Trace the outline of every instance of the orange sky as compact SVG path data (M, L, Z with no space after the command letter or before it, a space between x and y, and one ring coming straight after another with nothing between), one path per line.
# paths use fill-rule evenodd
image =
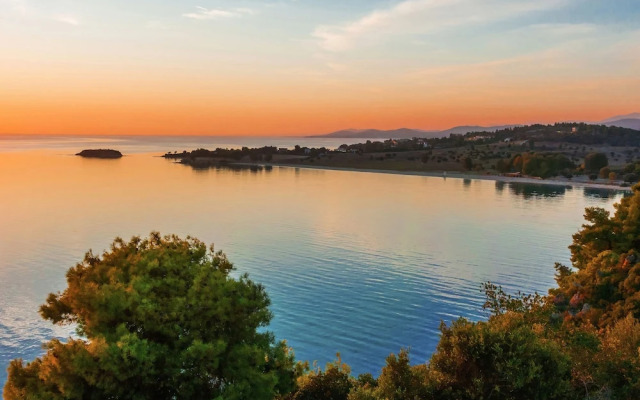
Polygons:
M341 9L315 9L311 18L302 3L263 7L260 2L244 1L244 8L233 8L233 2L220 1L221 9L196 9L168 3L154 11L153 18L102 5L100 18L94 5L86 5L80 13L53 11L37 0L0 0L0 36L7 39L0 46L0 134L187 135L298 135L326 133L344 128L393 128L444 129L459 125L489 125L567 121L596 121L615 115L640 111L640 29L615 14L611 20L599 20L570 8L575 1L542 0L538 3L498 0L481 5L469 1L467 15L460 15L452 5L421 0L398 1L379 6L353 5ZM572 22L562 21L563 13L571 14Z

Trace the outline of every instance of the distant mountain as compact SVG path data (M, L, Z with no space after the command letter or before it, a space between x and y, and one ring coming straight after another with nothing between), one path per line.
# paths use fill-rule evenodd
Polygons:
M365 129L350 129L342 130L323 135L312 136L315 137L347 138L387 139L391 138L398 139L418 137L441 137L432 135L438 132L404 128L399 129L391 130Z
M637 112L628 114L615 116L596 122L598 124L602 124L608 126L615 126L619 127L632 129L636 130L640 130L640 113Z
M640 119L640 113L636 112L634 113L630 113L630 114L614 116L600 121L598 121L602 124L608 125L608 124L622 120L636 119Z
M392 130L364 129L350 129L342 130L323 135L310 136L312 137L347 138L378 139L410 139L415 137L424 138L436 138L447 137L451 134L465 134L471 132L494 132L498 130L514 127L519 125L506 125L502 126L493 126L489 127L477 126L458 126L446 130L436 131L431 131L403 128Z
M622 119L609 122L605 123L605 125L609 126L613 126L632 129L636 130L640 130L640 118L636 119L628 118L630 119Z
M494 132L500 130L521 126L522 125L501 125L499 126L492 126L488 127L478 126L459 126L455 127L445 130L438 132L443 136L448 136L451 134L466 134L470 132Z

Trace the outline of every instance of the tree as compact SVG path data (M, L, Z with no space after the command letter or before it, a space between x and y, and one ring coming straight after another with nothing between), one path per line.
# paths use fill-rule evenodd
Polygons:
M585 170L588 172L597 172L604 167L608 166L608 159L605 153L599 152L592 152L587 155L584 160Z
M550 290L554 302L560 311L565 312L568 319L589 321L599 328L607 328L630 313L636 318L640 318L640 190L640 184L633 187L634 195L624 198L616 206L615 214L611 216L609 212L600 208L586 208L585 219L590 223L583 225L581 230L573 236L573 243L570 247L574 270L563 266L558 267L559 272L556 278L559 288Z
M570 383L571 375L570 361L558 344L539 337L532 326L527 323L522 313L510 312L505 314L494 316L487 322L473 323L462 318L454 322L451 327L441 324L441 337L436 351L432 357L428 366L428 385L434 399L562 399L571 398L572 387Z
M230 277L233 265L222 252L215 252L197 239L168 236L152 233L149 238L134 237L127 243L118 237L101 257L88 252L83 261L67 272L68 287L62 293L50 294L40 311L43 317L57 324L76 323L80 339L70 339L65 343L54 339L46 344L47 354L25 365L21 360L14 360L9 367L9 378L4 390L4 399L169 399L178 398L201 399L270 399L294 389L296 374L293 355L283 342L275 344L272 333L264 331L270 320L269 299L262 286L253 282L245 274L236 279Z
M499 159L496 164L496 169L497 171L502 173L509 172L510 167L510 163L509 162L504 160L505 159Z
M611 172L610 168L608 167L604 167L600 169L598 176L603 179L608 179Z
M465 157L463 160L463 167L467 170L471 170L473 167L473 163L471 158L469 157Z
M383 367L380 377L378 379L378 387L376 391L380 399L393 400L412 400L423 399L427 397L426 388L424 384L426 369L426 365L410 366L409 352L404 348L397 356L393 354L387 357L385 367Z
M606 329L603 338L600 351L595 356L596 369L594 373L596 382L600 383L600 391L612 394L611 398L630 399L640 399L640 358L637 353L640 346L640 323L630 315L616 322L613 326Z
M326 365L325 371L322 371L319 367L298 379L298 384L299 388L293 397L293 400L315 400L319 399L332 400L347 400L349 393L354 385L354 381L350 375L350 367L342 361L338 353L337 360Z

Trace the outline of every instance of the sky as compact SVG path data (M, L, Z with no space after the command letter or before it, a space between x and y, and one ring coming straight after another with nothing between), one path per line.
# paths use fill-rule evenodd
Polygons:
M640 0L384 0L278 0L270 1L214 0L175 1L161 0L0 0L0 134L165 135L293 135L319 134L347 128L394 128L444 129L459 125L489 125L568 121L596 121L615 115L640 111Z

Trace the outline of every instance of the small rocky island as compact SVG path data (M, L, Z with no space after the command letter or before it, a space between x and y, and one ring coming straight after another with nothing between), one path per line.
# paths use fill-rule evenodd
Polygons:
M114 159L121 158L123 154L119 151L110 149L85 149L75 155L90 158Z

